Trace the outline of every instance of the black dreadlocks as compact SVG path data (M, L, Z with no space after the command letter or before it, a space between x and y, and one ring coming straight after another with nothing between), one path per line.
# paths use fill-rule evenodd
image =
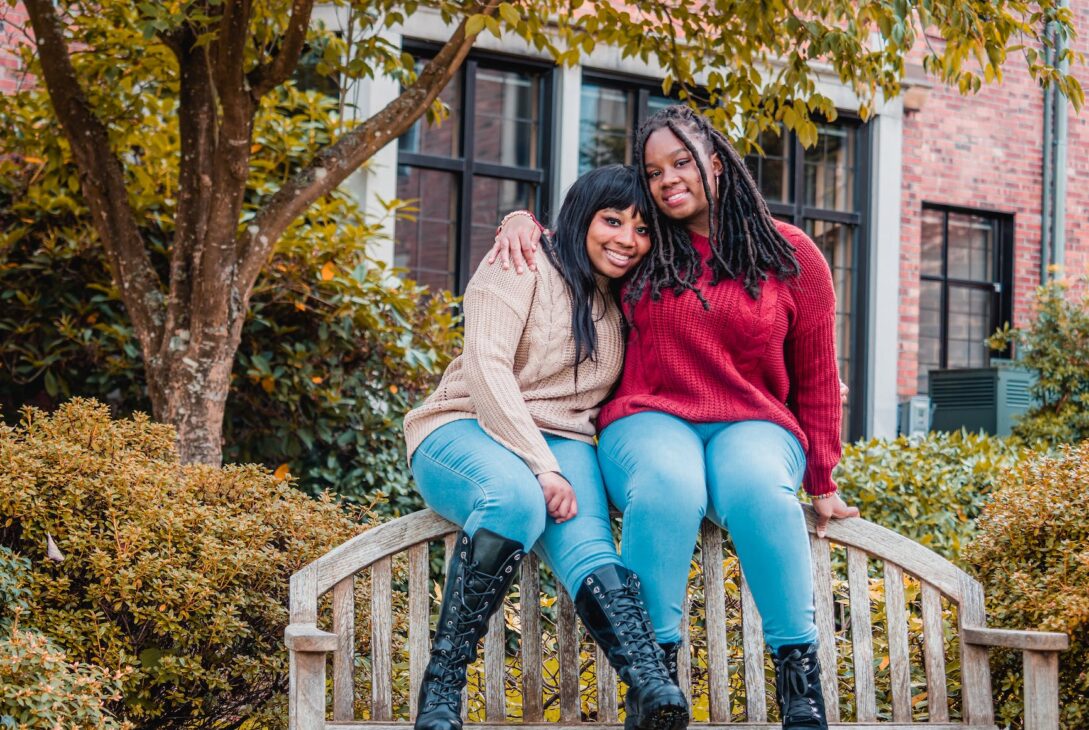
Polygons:
M761 283L772 273L783 279L796 277L800 272L794 248L777 230L764 199L742 159L723 134L712 126L707 118L685 105L673 105L661 109L643 122L638 131L634 155L644 193L651 198L644 162L645 145L649 136L658 129L669 128L689 151L698 167L706 197L710 206L710 227L712 286L725 279L739 278L753 300L759 297ZM677 296L687 289L693 291L707 310L710 306L695 285L702 272L702 263L683 225L667 217L654 204L649 212L655 246L632 277L625 300L630 304L637 302L649 283L653 299L658 299L663 288L672 288ZM707 171L700 160L697 144L709 155L717 155L725 168L719 178L717 199L711 195Z

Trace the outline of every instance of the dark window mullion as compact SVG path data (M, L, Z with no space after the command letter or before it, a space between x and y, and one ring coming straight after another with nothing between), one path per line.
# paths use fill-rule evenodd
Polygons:
M821 208L812 208L803 206L801 209L801 217L807 220L811 219L818 220L822 220L849 225L859 225L861 221L861 215L858 213L852 213Z
M949 211L943 211L942 237L941 295L940 310L941 314L940 321L940 367L944 369L948 367L949 286L948 273L949 220Z
M465 62L464 73L462 105L463 109L462 130L462 151L464 159L464 166L461 174L460 195L460 216L457 241L458 261L457 281L459 291L465 291L471 272L470 249L472 217L472 186L474 167L475 145L475 86L478 63L471 59Z
M804 203L806 191L805 186L805 150L796 133L790 131L790 141L792 150L790 162L793 173L793 185L792 196L793 202L791 223L800 228L804 228Z
M472 166L472 173L477 176L482 176L501 179L515 180L535 184L541 184L544 180L544 171L539 169L511 167L492 163L474 162Z
M460 158L446 158L437 156L406 152L400 151L398 155L398 164L419 168L439 170L459 173L463 171L465 166L465 161Z

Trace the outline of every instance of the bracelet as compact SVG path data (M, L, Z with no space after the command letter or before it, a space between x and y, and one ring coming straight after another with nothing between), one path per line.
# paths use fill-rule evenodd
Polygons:
M815 495L809 495L812 501L819 500L830 498L834 496L838 493L837 490L834 490L829 492Z
M508 213L503 217L496 229L496 236L500 233L502 229L512 217L521 216L528 216L542 233L545 231L545 227L541 224L532 212L527 210L516 210Z

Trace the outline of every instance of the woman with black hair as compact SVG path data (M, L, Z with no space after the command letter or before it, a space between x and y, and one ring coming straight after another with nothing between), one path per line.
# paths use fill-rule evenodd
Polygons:
M773 220L758 188L737 152L706 118L686 106L670 106L649 117L640 128L634 152L644 191L655 203L648 218L656 247L625 284L624 306L630 324L625 365L619 386L599 415L599 459L610 499L623 513L622 560L643 578L643 593L657 636L670 660L676 656L688 570L700 523L705 516L728 528L758 608L777 672L777 692L783 728L827 728L818 659L809 541L796 490L803 485L818 515L817 534L823 536L828 520L859 515L840 498L830 475L840 456L841 389L835 351L835 298L830 270L817 246L798 228ZM531 261L538 230L519 217L502 230L489 261L510 255L501 247L515 240L515 252Z
M574 600L577 612L629 688L625 703L626 728L678 730L688 724L687 704L681 691L671 682L640 595L638 577L622 565L613 541L604 487L594 447L594 417L619 376L623 357L623 331L615 281L631 272L652 247L644 216L648 208L635 168L616 165L586 173L570 188L535 275L515 277L481 264L464 294L465 341L463 353L449 365L435 393L403 419L413 475L428 506L463 527L448 571L439 622L419 697L418 730L458 730L466 671L491 615L501 605L525 550L536 549Z

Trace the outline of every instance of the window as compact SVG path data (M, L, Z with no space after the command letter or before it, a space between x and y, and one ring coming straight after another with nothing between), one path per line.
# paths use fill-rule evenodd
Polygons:
M654 85L641 85L635 82L601 78L589 75L584 77L581 89L579 147L579 175L605 164L631 164L633 160L633 147L635 132L642 121L660 108L676 102L654 91Z
M545 177L550 143L543 113L550 109L551 75L549 68L518 64L496 58L478 57L470 58L440 96L450 113L440 125L431 125L422 119L398 140L397 198L417 200L419 211L409 219L398 220L395 227L394 263L409 270L411 277L431 287L461 292L493 242L496 223L505 211L521 208L540 212L547 207Z
M746 161L775 218L791 223L804 230L823 252L832 272L837 302L837 346L840 378L851 387L844 415L843 437L847 439L860 438L864 432L863 409L866 383L864 378L865 250L864 242L866 238L864 209L868 182L868 130L856 120L840 118L837 122L818 124L818 140L812 149L805 149L794 134L786 131L765 131L758 141L766 155L750 154Z
M989 364L990 352L983 341L1002 323L1010 320L1012 268L1012 217L983 212L927 204L922 210L918 370L918 393L928 393L928 376L931 369L984 367Z

